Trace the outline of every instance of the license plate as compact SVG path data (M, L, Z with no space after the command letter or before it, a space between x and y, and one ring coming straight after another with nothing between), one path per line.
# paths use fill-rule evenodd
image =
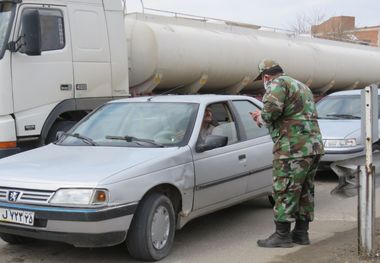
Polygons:
M18 210L8 209L4 208L0 208L0 222L7 222L20 224L27 225L33 225L34 223L34 212Z

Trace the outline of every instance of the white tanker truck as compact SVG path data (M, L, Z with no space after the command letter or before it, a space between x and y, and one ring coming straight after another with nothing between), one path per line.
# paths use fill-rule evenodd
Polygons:
M351 44L263 31L254 26L227 22L212 23L205 20L142 14L125 15L121 1L108 0L0 0L0 158L23 150L45 144L54 140L57 130L66 130L97 106L109 100L119 97L155 93L171 90L176 93L237 93L254 94L261 90L260 84L255 82L258 62L266 56L278 60L287 73L306 83L317 93L331 92L336 90L360 88L380 80L380 50L376 48Z

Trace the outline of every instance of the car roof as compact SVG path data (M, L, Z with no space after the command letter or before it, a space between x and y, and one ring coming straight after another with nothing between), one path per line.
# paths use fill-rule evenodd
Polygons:
M205 104L222 101L229 100L242 100L253 99L258 102L260 102L252 97L240 95L225 95L205 94L207 95L201 94L203 95L164 95L150 96L138 97L128 98L116 100L111 101L110 103L129 102L145 102L150 100L150 102L173 102L194 103L198 103Z

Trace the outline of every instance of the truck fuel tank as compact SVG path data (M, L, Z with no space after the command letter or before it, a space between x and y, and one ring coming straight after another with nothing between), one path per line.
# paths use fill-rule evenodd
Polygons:
M214 23L203 20L147 14L140 14L134 13L126 15L125 19L129 56L129 71L131 91L140 94L162 91L179 87L176 92L191 93L256 93L262 90L262 84L254 79L258 76L258 63L264 58L271 58L277 60L287 74L307 84L316 93L323 93L338 90L361 88L369 84L380 82L380 49L373 47L283 33L265 31L255 26L226 23Z

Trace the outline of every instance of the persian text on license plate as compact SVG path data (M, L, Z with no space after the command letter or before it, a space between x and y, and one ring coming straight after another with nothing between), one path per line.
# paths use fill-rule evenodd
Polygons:
M33 225L34 223L34 212L18 210L4 208L0 208L0 222L8 222L26 225Z

